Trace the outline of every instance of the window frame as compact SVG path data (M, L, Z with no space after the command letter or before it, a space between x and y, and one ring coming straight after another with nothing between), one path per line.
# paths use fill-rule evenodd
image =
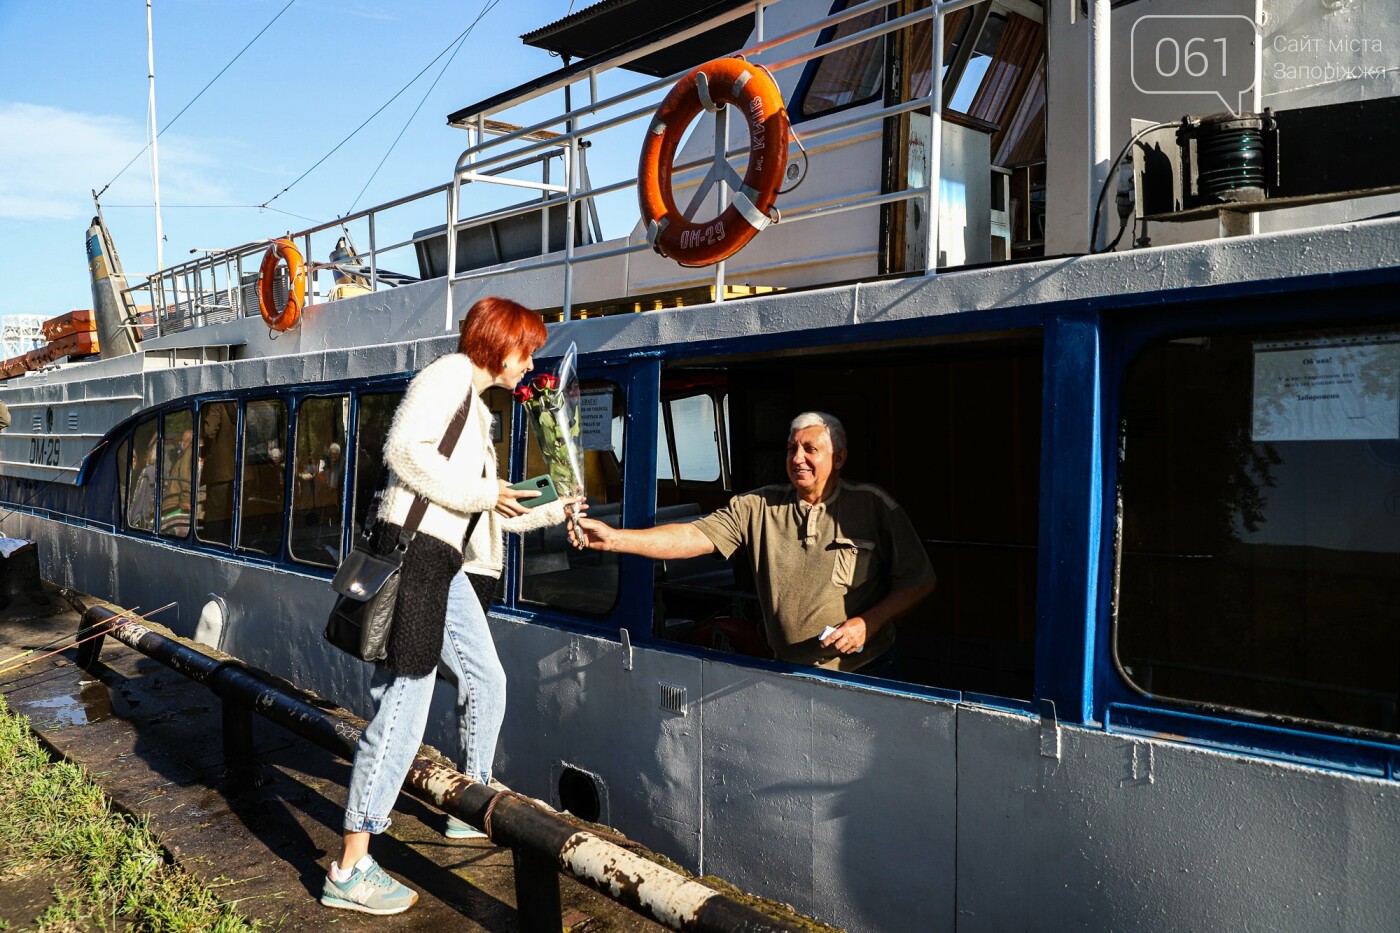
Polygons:
M1263 294L1245 286L1226 286L1203 298L1179 298L1162 308L1172 312L1147 315L1100 312L1083 325L1096 331L1092 357L1084 356L1085 378L1103 387L1091 434L1102 473L1092 492L1094 545L1090 608L1096 621L1087 632L1092 663L1082 682L1073 670L1047 684L1037 683L1037 697L1052 696L1068 710L1076 698L1082 698L1085 721L1116 735L1175 736L1177 741L1245 756L1337 770L1387 780L1400 780L1400 743L1393 734L1371 732L1344 725L1300 720L1215 704L1171 700L1134 691L1115 666L1113 644L1116 629L1117 537L1119 472L1117 460L1118 428L1122 418L1121 392L1129 362L1145 347L1158 340L1211 334L1257 334L1261 331L1395 326L1396 297L1389 279L1358 275L1347 282L1288 292ZM1061 664L1064 651L1042 644L1038 653ZM1057 622L1052 633L1058 642L1076 631ZM1057 584L1047 595L1064 599L1064 586Z
M353 466L355 454L346 450L350 443L352 422L355 428L354 436L358 447L358 424L353 422L358 413L351 390L323 392L317 391L295 395L288 417L290 459L287 464L290 486L284 507L284 551L289 561L300 566L327 569L334 572L346 555L347 490L354 475ZM345 422L342 426L340 499L338 523L340 527L338 554L333 564L318 563L296 555L293 549L293 530L296 513L296 482L299 477L296 462L299 458L299 444L301 440L301 421L302 409L306 404L319 400L342 400Z
M1343 318L1314 317L1302 320L1288 318L1257 321L1246 327L1225 325L1205 319L1194 326L1190 320L1148 332L1125 348L1112 375L1117 389L1105 442L1113 453L1111 481L1105 476L1105 518L1112 524L1105 538L1105 557L1102 568L1108 624L1107 659L1111 672L1105 706L1111 708L1122 699L1150 703L1169 715L1226 716L1293 730L1304 729L1319 733L1367 739L1400 746L1400 726L1393 732L1347 723L1306 717L1290 713L1153 692L1142 687L1127 670L1120 648L1123 620L1120 589L1123 548L1123 511L1126 498L1119 452L1129 443L1123 403L1135 365L1149 352L1177 339L1229 337L1255 341L1357 329L1390 329L1400 337L1400 326L1393 321L1356 321Z

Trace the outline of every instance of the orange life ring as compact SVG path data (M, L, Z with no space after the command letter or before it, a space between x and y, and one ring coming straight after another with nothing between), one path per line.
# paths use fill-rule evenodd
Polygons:
M700 65L676 84L658 108L642 148L638 177L638 195L649 243L659 253L691 268L714 264L735 254L773 220L771 215L786 167L790 125L776 81L764 68L739 58L722 58ZM743 113L750 135L749 159L741 189L719 217L702 223L691 222L676 208L671 181L674 154L689 124L704 109L716 112L727 103L736 106Z
M306 271L303 257L293 242L286 237L272 241L262 259L258 284L259 310L262 318L269 328L279 332L286 331L297 324L304 304L306 288ZM282 261L286 261L290 286L288 297L284 306L277 308L274 293L274 278L277 267Z

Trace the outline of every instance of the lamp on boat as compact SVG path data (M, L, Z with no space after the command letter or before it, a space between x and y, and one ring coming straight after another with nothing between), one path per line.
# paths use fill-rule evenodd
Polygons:
M1238 115L1228 112L1185 118L1177 134L1183 153L1184 187L1189 207L1265 200L1273 173L1269 171L1269 153L1272 149L1273 120L1271 112L1265 111L1263 115L1247 112Z

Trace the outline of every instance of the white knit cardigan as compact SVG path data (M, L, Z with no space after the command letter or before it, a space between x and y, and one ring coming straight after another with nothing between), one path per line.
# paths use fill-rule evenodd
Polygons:
M516 518L504 518L493 511L499 495L497 468L491 437L491 415L488 405L479 398L473 400L468 420L449 460L437 448L451 421L472 386L473 364L465 354L450 352L424 368L411 383L394 417L384 453L392 474L380 517L395 524L404 525L416 492L429 501L418 530L460 548L473 513L484 513L465 549L463 569L475 573L499 577L504 563L504 532L523 532L563 522L566 514L560 501L537 507Z

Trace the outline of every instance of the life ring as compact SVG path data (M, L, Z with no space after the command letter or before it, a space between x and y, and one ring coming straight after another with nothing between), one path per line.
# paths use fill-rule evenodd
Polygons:
M773 220L772 212L785 172L790 131L788 118L780 91L767 70L740 58L722 58L700 65L675 85L658 108L642 148L638 176L639 202L650 245L659 253L689 268L710 265L732 256ZM749 160L740 191L735 193L732 203L715 219L699 223L689 220L677 209L672 190L672 165L676 150L691 121L704 109L716 112L728 103L737 107L745 117L750 137Z
M269 328L278 332L286 331L297 324L304 304L306 288L306 271L303 257L293 242L286 237L272 241L262 259L258 284L259 310L262 318ZM274 281L276 269L282 261L286 261L290 288L286 302L280 309L276 307L274 292Z

